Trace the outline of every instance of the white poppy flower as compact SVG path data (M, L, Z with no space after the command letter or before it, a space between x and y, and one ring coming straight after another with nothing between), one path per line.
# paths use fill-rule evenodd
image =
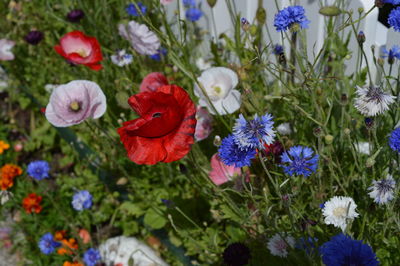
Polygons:
M205 70L197 80L202 86L211 103L211 105L202 90L196 83L194 90L196 96L200 97L199 105L207 107L211 114L216 114L215 110L221 115L231 114L239 109L241 104L241 95L238 90L234 89L238 83L238 77L236 73L230 69L223 67L213 67Z
M1 60L6 61L12 60L14 59L14 55L11 50L15 44L15 42L10 40L4 39L0 39L0 62Z
M99 246L99 250L103 261L106 265L130 265L128 261L133 260L135 265L149 266L153 265L166 266L167 264L158 256L154 250L144 243L140 241L133 237L120 236L109 239Z
M357 206L352 197L335 196L328 201L324 203L324 207L322 210L325 220L324 220L326 224L332 224L336 227L339 227L344 232L349 222L360 215L355 210Z
M152 55L157 54L160 47L160 42L158 38L154 32L150 31L146 25L138 23L134 21L130 21L127 25L121 24L118 25L119 34L124 38L130 42L132 46L139 54L146 55Z
M66 127L78 124L89 118L95 119L100 117L106 112L106 98L100 87L95 82L84 80L75 80L66 84L56 87L51 94L49 102L46 108L45 116L51 124L57 127Z

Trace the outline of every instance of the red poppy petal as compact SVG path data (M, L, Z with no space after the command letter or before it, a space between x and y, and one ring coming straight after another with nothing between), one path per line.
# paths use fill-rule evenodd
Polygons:
M102 69L104 67L100 64L84 64L93 70L97 71Z

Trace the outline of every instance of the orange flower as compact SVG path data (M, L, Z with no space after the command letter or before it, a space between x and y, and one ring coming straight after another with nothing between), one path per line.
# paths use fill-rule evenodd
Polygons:
M66 237L66 232L67 234L66 230L58 230L60 231L56 231L54 235L54 239L57 241L61 241L62 240Z
M90 242L91 240L91 238L89 232L85 229L80 229L79 231L79 235L82 240L83 243L86 244Z
M65 261L63 264L63 266L84 266L84 264L77 262L72 262L72 263L68 261Z
M74 250L78 249L78 245L75 239L74 238L70 238L69 240L64 239L61 241L63 246L64 247L59 248L57 251L58 254L61 255L67 254L70 255L72 254L72 250Z
M27 197L23 199L23 203L22 204L27 213L33 213L31 212L40 213L42 209L42 208L40 205L40 204L42 200L42 196L40 196L34 193L32 193L27 196Z
M7 164L0 168L0 184L1 190L5 190L13 186L14 183L13 180L15 177L22 174L22 169L19 167L15 165L11 164Z
M4 150L5 150L9 149L10 145L6 143L5 142L0 140L0 154L3 154Z

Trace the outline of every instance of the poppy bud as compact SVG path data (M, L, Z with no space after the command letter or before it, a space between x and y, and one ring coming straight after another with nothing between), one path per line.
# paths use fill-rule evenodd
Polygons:
M217 0L207 0L207 2L212 9L216 4Z
M325 138L325 143L328 144L328 145L333 143L334 137L331 135L326 135Z
M341 11L338 7L334 6L323 6L325 7L321 7L319 11L320 14L325 16L332 17L337 16L341 14Z
M256 18L259 24L264 24L266 21L266 12L264 8L260 6L257 10L256 14Z

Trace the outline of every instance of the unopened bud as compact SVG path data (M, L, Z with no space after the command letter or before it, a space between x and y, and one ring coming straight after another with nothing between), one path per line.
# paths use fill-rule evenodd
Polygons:
M362 14L364 12L364 8L363 7L359 7L358 10L359 14Z
M207 0L207 2L212 9L216 4L217 0Z
M366 118L365 121L365 125L368 130L370 130L374 128L374 120L371 118Z
M376 162L374 158L373 157L369 157L371 158L368 158L366 162L366 166L367 168L371 168L375 163Z
M325 138L325 143L329 145L333 143L334 137L331 135L326 135Z
M357 36L357 40L360 45L361 45L366 41L366 37L363 31L360 31Z
M319 137L323 136L322 135L322 129L319 127L317 127L313 129L313 132L314 136Z
M257 10L256 14L256 18L259 24L264 24L266 21L266 12L264 8L263 7L259 7Z
M250 27L250 25L249 21L245 18L243 18L245 17L241 18L241 24L242 28L244 31L248 31Z
M341 96L340 100L340 104L343 105L343 106L348 104L348 99L347 94L344 94L344 92Z
M350 135L351 131L349 128L345 128L344 130L344 134L349 135Z
M125 177L120 178L118 179L116 184L119 185L124 185L128 183L128 179Z
M338 7L334 6L325 6L320 8L319 13L322 15L330 17L337 16L341 14L341 10Z
M382 67L384 66L384 59L382 58L378 58L377 61L378 65Z

